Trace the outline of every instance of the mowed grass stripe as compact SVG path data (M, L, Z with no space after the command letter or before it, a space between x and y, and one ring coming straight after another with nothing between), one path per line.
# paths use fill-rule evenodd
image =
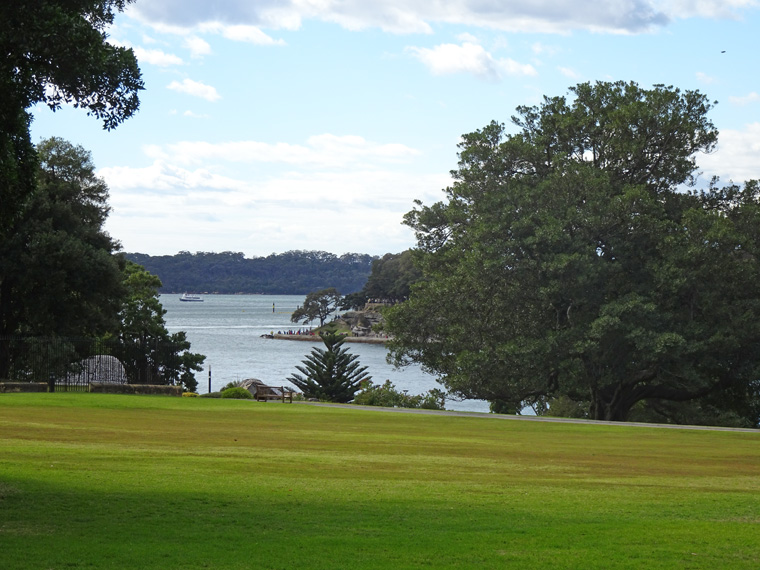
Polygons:
M404 568L532 568L758 568L760 562L760 434L486 420L478 418L379 413L371 411L236 401L80 394L13 394L0 396L0 568Z

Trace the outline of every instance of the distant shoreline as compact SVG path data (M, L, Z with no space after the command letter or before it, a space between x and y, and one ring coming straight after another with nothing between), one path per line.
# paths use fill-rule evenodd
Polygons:
M302 341L321 342L321 337L317 334L278 334L268 335L262 335L263 337L279 340L289 340ZM358 337L346 336L344 341L348 342L372 344L384 344L390 339L383 337Z

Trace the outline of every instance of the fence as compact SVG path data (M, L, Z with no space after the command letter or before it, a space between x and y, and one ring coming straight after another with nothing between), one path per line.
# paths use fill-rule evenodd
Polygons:
M172 360L178 358L177 349L172 343L143 342L133 339L100 339L84 338L0 337L0 379L15 382L46 382L53 391L88 391L91 382L118 384L176 384L175 371Z

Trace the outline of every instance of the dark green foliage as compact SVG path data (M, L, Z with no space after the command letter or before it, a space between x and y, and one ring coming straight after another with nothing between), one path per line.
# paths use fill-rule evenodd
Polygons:
M227 389L237 387L241 387L241 380L236 380L228 383L226 385L222 387L220 391L223 391Z
M247 389L240 387L230 387L222 390L220 398L231 399L252 399L253 397L251 393Z
M341 299L340 293L333 287L307 294L302 306L297 307L291 316L291 322L307 324L315 320L319 320L320 327L324 326L325 321L337 308Z
M12 236L24 203L35 187L35 179L38 167L35 149L30 139L29 128L31 117L26 111L6 101L5 89L0 85L0 93L4 93L0 100L0 244ZM0 280L4 274L0 269Z
M326 349L314 348L311 354L306 356L302 366L295 366L301 374L292 374L287 380L303 392L304 397L327 401L343 403L350 402L361 388L362 383L371 379L366 372L367 366L360 367L357 355L352 355L342 346L346 338L332 329L319 333L322 339Z
M419 395L409 395L405 392L399 392L391 381L387 379L383 385L376 385L369 381L363 382L361 391L357 393L353 403L360 405L406 408L443 410L445 402L445 393L438 389L434 389Z
M564 395L551 399L541 415L545 415L554 417L575 418L587 418L589 410L589 403L581 401L577 402ZM636 418L630 417L631 421L641 421Z
M407 250L399 254L386 254L380 259L374 261L372 265L372 271L362 291L367 298L394 301L400 301L405 299L409 296L412 284L419 280L423 276L413 261L413 254L411 250Z
M367 295L362 291L353 293L344 296L341 300L338 307L341 310L362 310L365 306L368 300Z
M132 0L108 0L95 2L91 0L16 0L0 3L0 135L0 241L13 233L13 226L35 186L36 158L29 134L31 116L27 110L39 102L57 110L63 103L72 103L102 120L105 128L110 129L135 113L139 104L137 94L143 87L137 62L131 49L108 44L105 29L113 20L114 12L122 10Z
M412 250L407 250L399 254L388 253L381 258L373 260L371 272L362 290L345 296L339 305L342 310L362 310L368 301L393 302L402 301L409 296L412 285L422 277L421 271L417 267L414 261Z
M410 300L386 313L386 326L396 337L391 349L396 361L414 360L441 376L447 389L461 396L487 399L506 411L533 405L537 410L559 396L587 403L590 418L625 421L633 409L655 410L667 421L688 421L690 406L681 402L700 401L700 413L713 409L713 423L733 414L747 425L757 425L760 414L760 192L757 182L722 188L715 183L703 191L683 191L696 169L695 153L713 150L718 134L706 115L712 106L700 93L659 86L646 90L632 83L578 84L569 103L564 97L546 98L540 107L521 107L514 121L522 130L511 136L497 122L463 137L453 186L447 189L447 201L414 209L405 219L418 235L417 259L425 277L414 288Z
M111 129L136 112L139 105L137 94L144 87L133 51L129 48L113 46L107 42L106 28L113 22L115 12L123 10L132 0L18 0L0 3L0 78L6 106L14 105L16 110L26 109L41 101L53 109L72 103L103 121L104 128Z
M217 253L183 252L170 256L153 256L137 253L126 254L127 258L143 266L152 273L159 276L163 282L162 292L179 292L192 291L226 293L304 294L333 286L341 291L356 292L363 287L370 273L372 261L376 258L369 255L349 253L341 256L319 251L290 251L265 257L245 258L243 253L229 252Z
M138 265L128 261L124 271L124 284L127 294L119 314L121 321L117 334L121 347L118 355L133 383L164 383L184 386L187 391L195 391L198 386L193 372L201 371L205 356L189 352L191 345L183 331L170 334L166 328L164 318L166 311L161 305L158 296L158 290L161 284L159 279Z
M16 213L8 236L0 241L0 335L57 336L82 337L102 335L116 327L121 296L123 292L121 274L122 259L114 255L119 245L102 229L109 210L107 203L108 190L104 182L95 175L89 152L62 139L53 138L41 142L38 149L40 164L37 172L36 189L23 200L22 206ZM9 355L0 349L0 378L7 374Z
M105 186L94 177L89 158L79 149L55 139L41 145L43 167L38 180L39 163L29 133L31 118L28 109L41 102L56 110L65 103L81 107L102 121L106 130L114 127L138 110L138 93L143 87L137 62L131 49L108 45L105 29L130 0L34 0L0 2L0 335L84 335L101 331L113 322L117 309L113 289L119 268L111 253L117 247L100 227L107 212ZM8 372L10 354L0 349L0 378ZM57 171L58 161L70 162L69 168Z

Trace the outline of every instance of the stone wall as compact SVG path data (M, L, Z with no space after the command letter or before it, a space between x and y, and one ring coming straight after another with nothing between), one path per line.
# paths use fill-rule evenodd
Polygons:
M94 382L90 384L90 392L96 393L117 394L163 395L177 396L181 396L183 391L182 386L138 384L115 384Z
M48 383L30 382L0 382L0 393L23 392L48 392Z

